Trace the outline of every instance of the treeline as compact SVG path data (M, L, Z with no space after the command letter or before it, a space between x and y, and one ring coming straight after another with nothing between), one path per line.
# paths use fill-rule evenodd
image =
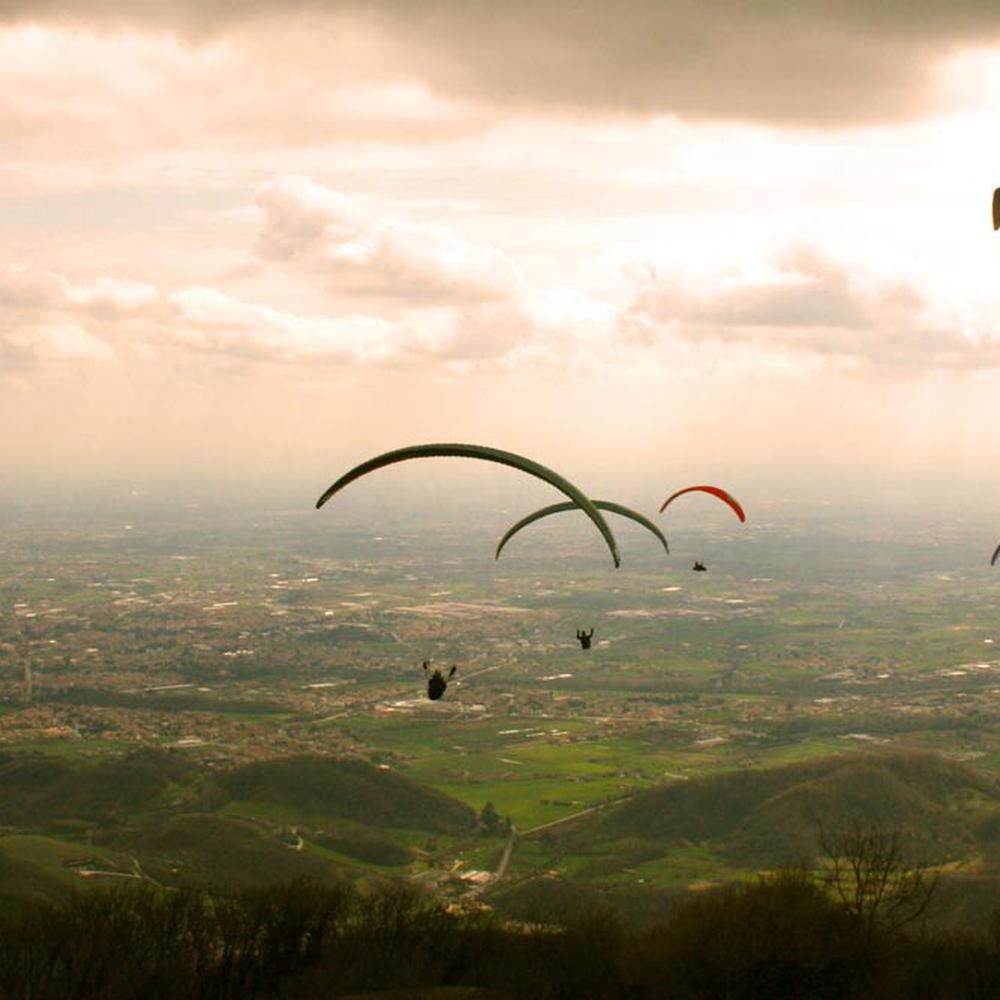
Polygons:
M370 887L297 883L234 895L144 889L90 892L60 904L37 905L17 916L0 919L0 999L5 1000L109 1000L146 995L189 1000L309 1000L400 989L408 997L447 995L429 992L444 987L479 989L477 996L542 1000L703 1000L787 1000L981 998L1000 996L1000 919L959 937L865 920L803 872L789 871L682 901L660 924L636 929L600 908L581 912L562 925L510 925L487 913L454 913L399 883Z

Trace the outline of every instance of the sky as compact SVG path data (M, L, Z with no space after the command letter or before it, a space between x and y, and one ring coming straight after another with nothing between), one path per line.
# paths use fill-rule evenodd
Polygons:
M943 480L999 486L1000 236L990 228L990 196L1000 181L1000 25L993 2L650 0L435 0L159 2L152 0L0 0L0 497L64 488L90 492L164 490L313 497L345 469L374 453L426 441L474 441L529 454L598 493L638 494L712 476L737 493L794 481L834 495L857 483Z

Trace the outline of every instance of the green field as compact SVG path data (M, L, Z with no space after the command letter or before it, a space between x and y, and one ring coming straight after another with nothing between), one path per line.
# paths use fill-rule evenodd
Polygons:
M450 796L478 815L488 803L520 833L509 872L515 880L550 871L595 883L675 886L742 876L754 866L710 843L676 843L660 851L640 838L616 838L583 849L566 833L606 815L608 805L644 792L843 755L926 750L987 773L1000 773L1000 731L994 705L1000 680L1000 578L972 558L987 522L945 536L896 517L734 526L672 517L670 559L628 532L628 557L619 571L604 565L592 540L559 519L494 562L480 535L507 517L495 511L481 523L452 517L433 526L408 517L360 531L286 518L151 524L141 541L107 533L10 531L0 557L3 595L22 610L0 621L0 758L30 753L83 768L147 746L162 749L174 774L146 789L111 770L10 812L6 828L15 834L78 838L97 828L148 852L169 875L173 848L203 832L210 844L177 869L192 878L233 870L226 839L263 871L288 872L307 860L364 876L381 868L361 855L390 857L391 842L416 852L398 869L411 873L495 864L503 837L434 827L434 806L396 827L372 825L371 843L355 840L358 820L339 811L357 793L321 784L308 796L294 782L233 794L219 792L218 776L250 763L301 756L368 761L386 773ZM459 668L442 701L427 702L420 663ZM35 678L31 704L24 698L22 664L29 654ZM573 637L578 627L595 628L595 646L584 654ZM294 828L306 846L297 855L286 843ZM323 839L354 847L357 856L317 844ZM709 562L706 575L688 571L692 557ZM135 794L121 798L106 792L118 784Z

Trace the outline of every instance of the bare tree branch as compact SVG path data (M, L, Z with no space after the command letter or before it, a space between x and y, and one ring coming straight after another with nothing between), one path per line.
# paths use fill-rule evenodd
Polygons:
M823 878L841 904L858 919L870 927L876 926L892 931L918 920L927 913L938 882L938 873L921 864L909 864L903 855L898 830L887 830L856 820L833 833L820 826L820 844L827 861Z

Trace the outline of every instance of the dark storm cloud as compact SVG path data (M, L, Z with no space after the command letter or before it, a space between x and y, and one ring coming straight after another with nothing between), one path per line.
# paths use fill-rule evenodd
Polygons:
M832 0L812 3L801 0L635 0L618 5L602 0L377 0L358 3L305 0L189 0L171 3L149 0L0 0L0 15L10 21L113 25L143 24L194 36L224 32L239 22L281 17L285 24L298 18L336 57L337 47L350 46L352 27L375 32L387 46L393 71L418 75L440 93L526 109L635 114L666 113L691 118L722 118L828 126L906 118L920 113L930 103L932 67L956 49L1000 40L1000 20L994 0L961 0L946 4L923 0Z

